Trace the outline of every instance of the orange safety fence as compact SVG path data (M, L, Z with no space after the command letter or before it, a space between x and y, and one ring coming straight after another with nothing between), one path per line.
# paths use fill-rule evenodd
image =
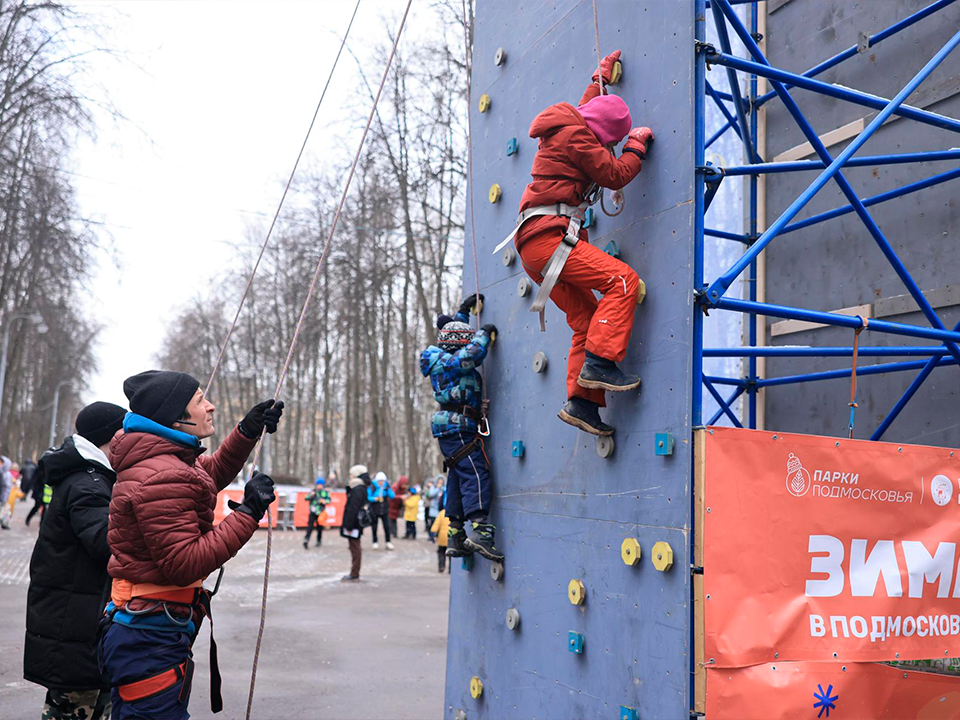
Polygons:
M305 488L301 490L285 490L277 488L277 500L271 505L273 520L273 527L277 527L281 518L280 503L289 504L291 496L295 497L294 501L293 522L297 528L306 528L309 518L309 505L305 497L311 490ZM320 523L325 527L340 527L346 502L346 493L331 490L331 503L327 505L320 519ZM219 523L225 517L232 512L227 504L229 500L242 501L244 489L226 489L219 493L215 510L215 523ZM266 527L267 521L266 515L260 522L261 527Z

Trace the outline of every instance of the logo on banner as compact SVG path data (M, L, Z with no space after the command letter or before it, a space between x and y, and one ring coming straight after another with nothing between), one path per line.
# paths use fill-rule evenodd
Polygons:
M809 491L812 483L810 474L802 465L801 461L791 452L787 462L787 470L786 485L789 492L796 497L801 497Z
M931 481L930 487L931 497L938 506L945 506L950 502L953 492L953 488L951 480L942 474L934 477Z

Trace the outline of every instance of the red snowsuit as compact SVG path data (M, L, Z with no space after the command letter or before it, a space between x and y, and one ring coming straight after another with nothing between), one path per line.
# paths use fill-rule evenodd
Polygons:
M588 243L588 232L582 228L579 241L574 247L550 296L556 305L565 312L568 324L573 331L572 344L568 355L567 386L568 397L577 396L605 406L604 391L579 387L577 380L587 351L616 362L623 360L630 339L637 300L638 276L628 265ZM641 169L641 158L631 152L615 159L587 126L579 112L569 103L558 103L541 112L532 122L529 135L540 140L531 171L533 179L522 195L520 209L562 203L575 206L580 204L589 185L595 182L605 188L620 189L634 179ZM570 218L558 216L540 216L527 221L518 232L514 242L529 276L539 284L542 280L541 271L561 241ZM580 101L580 106L599 95L598 84L590 83ZM599 303L594 296L593 289L603 295Z

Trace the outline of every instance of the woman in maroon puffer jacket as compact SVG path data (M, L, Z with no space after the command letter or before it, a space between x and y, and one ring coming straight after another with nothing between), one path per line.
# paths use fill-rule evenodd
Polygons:
M230 504L233 511L218 526L213 524L217 494L238 475L264 429L274 433L284 404L267 401L255 406L210 457L204 457L200 440L212 436L214 407L204 396L196 379L184 373L150 371L128 378L123 385L132 410L124 420L123 430L110 443L110 461L118 475L110 505L108 540L112 554L107 569L114 580L100 647L101 667L112 684L113 718L155 717L186 718L192 671L191 649L200 615L195 612L202 581L237 553L253 535L268 505L275 499L272 479L258 472L246 485L243 502Z

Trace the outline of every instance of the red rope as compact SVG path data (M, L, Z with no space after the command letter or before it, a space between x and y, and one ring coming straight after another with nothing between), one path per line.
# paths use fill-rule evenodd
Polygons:
M296 348L303 324L331 245L367 135L371 125L408 16L412 0L408 0L393 46L385 67L384 72L350 170L345 183L338 207L321 255L312 278L294 333L273 397L278 398ZM265 623L272 543L272 514L268 507L267 544L260 621L252 669L246 714L246 720L250 720L259 658ZM263 432L255 450L251 470L251 476L261 454Z

